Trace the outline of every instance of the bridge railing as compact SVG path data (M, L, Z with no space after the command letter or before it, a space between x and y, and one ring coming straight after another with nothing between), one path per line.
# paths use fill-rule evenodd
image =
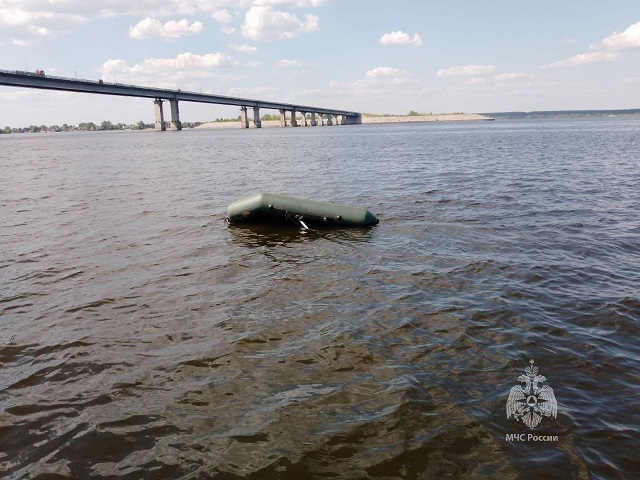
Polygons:
M127 84L115 82L107 82L101 79L96 80L82 79L70 77L63 77L42 73L28 71L14 70L10 71L8 70L0 69L0 73L40 78L83 83L90 83L99 85L117 86L135 88L140 89L157 90L157 88L140 86L140 85ZM195 92L184 92L187 93L197 93Z
M85 83L89 83L97 85L113 86L129 88L134 88L140 90L147 90L151 92L168 91L179 93L199 95L204 95L200 92L190 91L186 90L165 88L136 85L116 82L108 82L101 79L97 80L82 79L70 77L64 77L28 71L0 69L0 73L5 74L16 75L39 78L49 79L72 82Z

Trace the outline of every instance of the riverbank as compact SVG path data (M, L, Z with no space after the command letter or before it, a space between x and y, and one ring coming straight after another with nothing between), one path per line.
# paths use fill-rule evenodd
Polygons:
M362 117L362 124L410 123L427 122L442 122L465 121L490 121L495 119L487 116L476 114L456 113L454 114L420 115L396 115L398 116L364 114ZM208 122L200 125L195 129L212 129L239 128L239 122L235 121L228 121L224 122ZM270 120L261 122L262 128L275 127L280 127L280 120ZM303 124L302 120L298 120L299 125ZM250 122L250 127L253 127L253 122ZM287 126L289 126L289 119L287 119Z
M361 123L366 124L404 123L438 122L467 121L490 121L495 119L482 115L470 113L455 113L453 114L417 115L411 115L385 116L363 114Z

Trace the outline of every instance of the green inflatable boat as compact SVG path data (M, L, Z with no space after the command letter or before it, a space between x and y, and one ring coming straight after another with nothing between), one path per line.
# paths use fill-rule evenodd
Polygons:
M293 222L304 228L308 228L307 223L331 226L370 226L378 224L379 220L374 215L364 208L339 205L333 203L309 200L268 193L261 193L235 201L228 206L226 219L228 223L273 222Z

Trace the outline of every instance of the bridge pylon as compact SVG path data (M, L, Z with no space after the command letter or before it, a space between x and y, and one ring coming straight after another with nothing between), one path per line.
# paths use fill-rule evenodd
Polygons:
M162 131L166 131L166 126L164 120L163 107L162 103L163 103L162 99L157 98L154 102L155 108L155 130Z

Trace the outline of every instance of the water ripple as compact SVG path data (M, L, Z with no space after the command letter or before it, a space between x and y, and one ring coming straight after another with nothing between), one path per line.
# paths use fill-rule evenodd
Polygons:
M0 470L6 478L217 478L222 479L381 478L631 478L640 468L637 460L639 393L640 244L637 221L638 120L582 120L490 123L207 132L185 131L178 135L100 133L4 137L0 215ZM341 230L226 226L222 220L227 203L253 191L271 191L365 206L382 219L376 228ZM506 435L531 432L505 415L506 399L532 358L558 398L558 419L545 418L534 433L559 437L557 442L510 442Z

